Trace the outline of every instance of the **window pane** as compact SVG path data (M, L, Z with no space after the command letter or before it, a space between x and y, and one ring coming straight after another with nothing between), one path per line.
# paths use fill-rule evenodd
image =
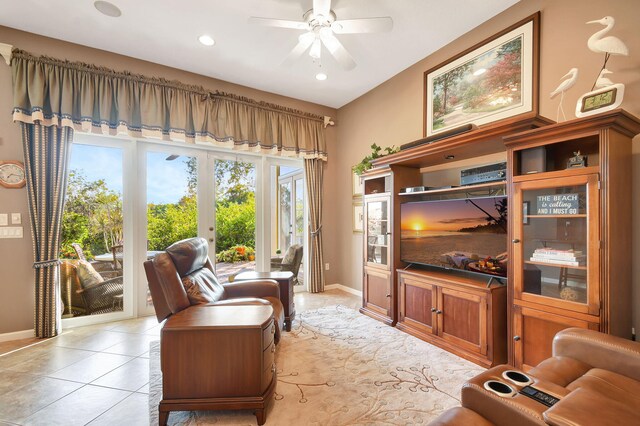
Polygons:
M67 318L86 315L93 315L123 310L123 269L130 266L124 264L123 217L123 151L119 148L78 144L74 144L71 153L62 230L61 258L63 262L61 268L61 290L64 306L63 316Z

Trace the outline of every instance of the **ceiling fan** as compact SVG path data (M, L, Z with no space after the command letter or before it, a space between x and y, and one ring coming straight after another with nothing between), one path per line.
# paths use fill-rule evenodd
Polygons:
M309 55L316 60L320 60L322 44L345 70L353 69L357 64L335 35L337 34L374 33L391 31L394 21L389 17L363 18L359 19L337 20L336 15L331 9L331 0L313 0L313 8L303 15L303 21L296 21L256 17L249 18L249 23L272 27L302 30L307 31L299 36L297 44L284 61L284 65L290 65L298 59L309 48Z

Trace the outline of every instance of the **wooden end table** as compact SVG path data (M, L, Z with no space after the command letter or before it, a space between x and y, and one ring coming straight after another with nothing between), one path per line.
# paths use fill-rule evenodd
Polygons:
M291 331L291 327L295 314L294 293L293 288L294 284L293 279L293 273L289 271L281 271L263 272L247 271L239 274L235 277L235 281L241 281L261 279L272 279L279 283L280 291L280 299L284 307L285 323L285 331Z

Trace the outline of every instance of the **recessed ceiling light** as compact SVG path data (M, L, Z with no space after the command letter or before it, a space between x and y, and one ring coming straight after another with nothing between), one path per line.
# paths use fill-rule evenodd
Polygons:
M320 81L323 81L327 79L327 75L326 74L321 72L321 73L316 74L316 79Z
M200 43L206 46L213 46L215 43L215 41L211 36L207 35L201 35L198 39Z
M98 11L107 16L112 17L120 17L122 14L121 10L116 6L109 2L100 0L94 2L94 6Z

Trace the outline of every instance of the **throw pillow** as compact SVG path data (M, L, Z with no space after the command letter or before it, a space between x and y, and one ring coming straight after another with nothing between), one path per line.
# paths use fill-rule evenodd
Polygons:
M292 264L295 257L296 249L297 249L297 245L293 245L288 248L282 261L283 266L284 265L288 265Z
M77 275L81 284L83 288L96 284L100 283L104 281L103 277L98 273L88 261L84 260L80 260L76 268Z
M218 281L213 272L206 268L203 268L182 278L182 282L191 305L215 302L223 298L224 292L224 288Z

